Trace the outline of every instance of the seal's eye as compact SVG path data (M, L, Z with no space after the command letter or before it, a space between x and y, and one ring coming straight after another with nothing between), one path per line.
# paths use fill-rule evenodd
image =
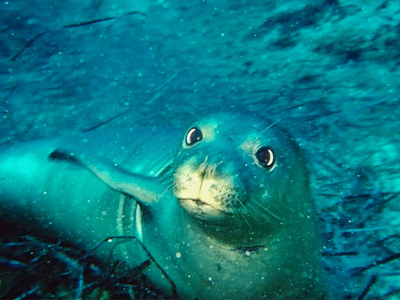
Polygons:
M255 155L259 163L262 167L266 169L271 170L273 169L276 163L276 162L273 151L269 148L267 147L263 147L259 149L258 149Z
M203 139L203 137L202 133L200 129L196 127L192 127L188 132L185 139L186 145L191 146L192 146L197 143Z

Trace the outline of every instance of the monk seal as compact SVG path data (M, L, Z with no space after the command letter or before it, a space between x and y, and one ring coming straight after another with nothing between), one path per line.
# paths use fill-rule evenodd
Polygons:
M191 125L182 136L172 129L150 128L113 132L93 132L74 137L26 143L4 149L0 156L0 201L2 217L37 228L40 233L68 241L87 250L109 236L136 236L138 241L112 242L99 248L96 253L105 264L109 264L110 252L114 260L123 261L127 268L137 266L151 255L155 262L144 271L151 281L166 294L186 298L321 298L326 295L320 263L320 235L310 193L306 163L298 146L290 135L271 121L256 115L237 113L220 113L203 118ZM147 251L143 250L139 243L144 245Z

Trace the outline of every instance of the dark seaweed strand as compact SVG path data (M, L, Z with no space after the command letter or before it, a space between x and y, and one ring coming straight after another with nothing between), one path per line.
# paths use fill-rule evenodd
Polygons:
M153 102L155 99L159 97L166 86L176 79L179 74L180 73L176 73L162 84L158 87L155 90L155 91L148 96L145 101L145 104L149 104ZM130 108L114 116L83 130L82 132L87 132L92 131L112 121L117 118L126 114L132 110L132 108Z
M365 299L366 296L371 289L373 285L377 282L378 276L379 275L375 274L371 277L371 279L359 297L357 297L357 300L361 300Z
M0 142L0 146L2 146L13 142L18 141L19 138L23 136L27 133L30 132L33 127L33 125L30 125L27 129L20 133L14 135L14 138L7 140L1 143Z
M335 252L327 251L323 251L322 254L322 256L354 256L360 254L356 251L347 251Z
M63 29L74 28L78 27L85 26L97 23L102 22L118 19L118 18L135 14L147 15L145 13L138 11L133 11L123 14L122 16L114 17L109 17L98 19L81 22L73 24L65 25L59 28L55 29L51 29L38 34L32 39L19 51L13 56L12 55L11 61L14 61L40 37L52 31L54 31L58 29Z
M50 32L52 30L48 30L38 34L32 39L19 51L11 58L11 61L15 61L25 50L26 49L30 47L37 39L46 34Z
M84 26L101 22L112 20L113 20L117 17L107 17L105 18L98 19L87 21L81 22L74 24L67 25L60 27L63 28L73 28L77 27Z
M105 124L106 124L119 117L127 113L131 110L130 108L112 117L93 126L83 130L82 132L88 132L96 129L100 127Z
M90 254L91 254L101 246L105 243L109 241L111 239L133 239L139 243L150 259L156 266L161 272L163 274L170 284L172 288L172 295L174 299L179 299L176 288L176 285L169 276L157 262L142 242L134 236L111 236L105 239L96 246L87 254L80 258L80 260L84 259L85 258Z
M400 253L396 253L388 257L370 264L364 267L355 268L354 272L359 274L363 273L369 269L370 269L377 266L382 265L397 259L400 258Z

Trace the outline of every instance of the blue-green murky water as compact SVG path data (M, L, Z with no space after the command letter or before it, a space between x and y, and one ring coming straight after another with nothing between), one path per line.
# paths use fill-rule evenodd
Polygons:
M255 111L271 119L280 121L296 138L308 157L315 203L319 212L324 246L324 264L336 297L373 298L399 294L399 214L398 195L400 191L399 166L400 133L399 78L400 5L395 1L304 0L300 1L123 1L99 0L58 3L51 1L10 1L0 2L0 104L1 108L0 141L3 147L16 142L76 133L105 122L104 127L113 128L149 125L185 127L194 120L211 112L232 110Z

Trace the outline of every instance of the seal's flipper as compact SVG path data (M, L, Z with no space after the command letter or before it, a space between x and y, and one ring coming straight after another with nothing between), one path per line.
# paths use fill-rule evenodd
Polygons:
M135 174L119 166L95 157L79 157L61 149L56 149L49 155L49 159L56 160L67 160L77 164L91 171L92 172L110 187L125 194L132 196L141 204L148 205L159 200L164 191L162 186L156 182L159 181L155 178L144 176L139 174Z

